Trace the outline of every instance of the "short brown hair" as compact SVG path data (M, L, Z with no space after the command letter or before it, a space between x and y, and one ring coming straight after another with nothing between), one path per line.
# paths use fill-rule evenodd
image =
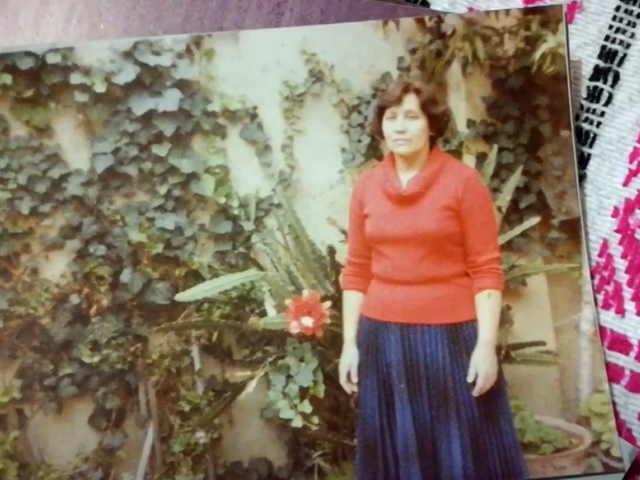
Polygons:
M426 117L432 134L431 140L433 144L446 133L451 117L450 110L441 100L437 87L433 84L427 84L420 81L403 78L399 78L392 82L389 87L378 95L376 104L374 108L371 126L371 134L379 139L384 140L382 125L385 112L390 108L400 105L405 97L412 93L418 97L421 110Z

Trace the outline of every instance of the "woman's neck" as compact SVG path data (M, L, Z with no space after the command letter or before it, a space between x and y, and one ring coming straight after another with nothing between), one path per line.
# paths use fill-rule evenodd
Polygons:
M430 150L430 145L427 143L422 149L410 155L406 155L406 156L394 154L396 171L399 179L401 188L406 189L409 183L425 165L428 159L428 153Z
M381 169L385 192L390 200L404 204L411 203L423 197L437 179L444 166L450 162L448 155L438 148L434 148L428 152L426 152L420 157L416 156L411 163L406 162L400 165L400 160L391 152L385 156ZM423 165L420 169L412 173L407 174L400 171L398 167L414 169L419 165Z
M430 150L430 144L428 143L418 151L408 155L402 155L394 154L396 167L398 174L403 176L414 174L422 168L428 159L428 153Z

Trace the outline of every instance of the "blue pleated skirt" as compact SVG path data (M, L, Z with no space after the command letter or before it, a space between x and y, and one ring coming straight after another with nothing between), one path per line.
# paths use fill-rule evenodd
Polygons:
M477 323L473 321L449 325L419 325L384 322L362 317L359 327L358 339L360 355L356 464L356 480L520 480L528 477L523 455L514 426L504 377L501 371L498 380L490 390L478 398L472 397L472 387L466 380L470 357L477 338Z

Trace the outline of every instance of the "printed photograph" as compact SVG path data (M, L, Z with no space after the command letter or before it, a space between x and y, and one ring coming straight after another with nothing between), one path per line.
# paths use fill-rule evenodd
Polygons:
M584 244L572 130L564 14L561 5L486 13L385 19L366 22L24 48L0 54L0 478L10 480L448 480L564 478L624 471L600 343Z

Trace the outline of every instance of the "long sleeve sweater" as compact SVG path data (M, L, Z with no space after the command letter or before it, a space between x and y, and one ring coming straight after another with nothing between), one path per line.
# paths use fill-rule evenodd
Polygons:
M365 293L362 315L381 321L423 324L448 324L476 319L475 294L485 290L503 290L504 281L492 195L475 169L457 160L436 146L424 166L403 189L397 174L394 157L390 153L379 165L359 176L353 189L349 213L347 258L341 276L341 289Z

